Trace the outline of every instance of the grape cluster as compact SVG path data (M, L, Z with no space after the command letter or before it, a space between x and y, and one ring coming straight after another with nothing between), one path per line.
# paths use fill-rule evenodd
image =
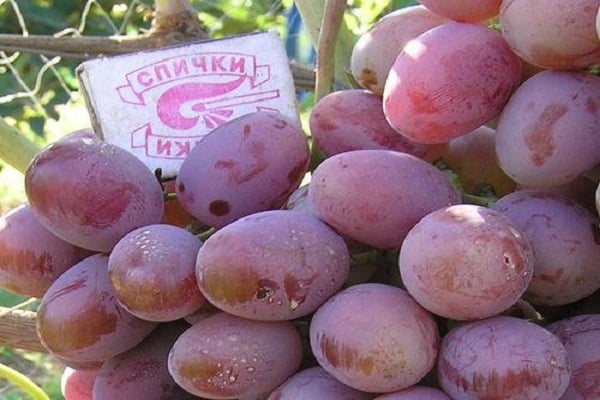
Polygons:
M382 18L358 40L352 55L351 71L359 87L337 91L319 99L309 117L311 144L300 126L286 116L264 111L248 114L218 127L196 144L174 180L164 180L130 153L97 138L90 130L73 133L44 148L33 160L24 178L28 201L0 219L0 285L13 292L41 298L36 322L39 338L48 351L66 365L62 390L68 400L145 399L335 400L466 399L600 399L600 252L598 167L600 163L600 78L593 73L600 60L600 0L440 0L422 0L420 5L401 9Z

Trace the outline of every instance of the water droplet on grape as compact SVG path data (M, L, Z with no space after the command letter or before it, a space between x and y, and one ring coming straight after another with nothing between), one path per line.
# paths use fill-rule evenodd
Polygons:
M226 338L231 342L238 342L240 340L240 336L237 334L231 334Z

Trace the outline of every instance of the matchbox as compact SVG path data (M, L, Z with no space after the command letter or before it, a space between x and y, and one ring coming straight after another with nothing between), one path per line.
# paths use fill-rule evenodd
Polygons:
M296 108L294 83L284 46L278 34L273 31L249 34L211 41L196 42L179 46L86 61L79 66L78 75L95 130L100 137L133 153L151 169L161 168L164 176L175 176L182 162L197 142L205 135L217 127L242 115L257 111L279 112L299 122Z

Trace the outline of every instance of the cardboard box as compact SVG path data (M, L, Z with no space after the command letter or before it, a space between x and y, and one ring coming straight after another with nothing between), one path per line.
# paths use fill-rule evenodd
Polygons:
M279 112L299 122L296 108L295 89L285 49L279 36L275 31L249 34L219 40L188 43L179 46L91 60L82 63L78 69L78 76L90 113L94 130L104 140L119 146L133 153L151 169L162 168L164 177L176 175L182 162L201 138L217 127L242 115L257 111Z

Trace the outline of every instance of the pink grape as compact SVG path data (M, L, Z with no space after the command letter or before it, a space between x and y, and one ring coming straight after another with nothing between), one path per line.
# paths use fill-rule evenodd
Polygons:
M528 62L545 68L569 70L585 68L600 63L600 41L596 32L594 18L600 4L600 0L572 0L566 3L562 0L504 0L500 9L499 20L503 35L515 52Z
M467 193L476 194L483 184L491 186L496 196L502 196L516 190L516 184L500 167L496 157L495 130L486 126L482 126L467 134L451 140L447 151L443 158L450 168L458 177L463 188Z
M108 252L121 237L130 231L141 226L160 222L163 216L164 201L161 188L154 175L136 156L114 145L90 138L72 138L49 145L34 157L25 175L25 187L28 200L34 213L42 225L64 240L80 247L101 252Z
M336 294L317 310L313 317L310 327L310 342L313 353L320 365L342 383L361 391L377 393L397 391L414 385L433 368L438 348L438 330L431 314L418 305L403 289L388 285L373 283L366 283L352 286Z
M474 205L455 205L432 212L419 221L408 234L402 245L398 261L402 280L408 291L420 305L437 315L457 320L481 319L499 314L516 303L528 287L534 271L534 255L531 247L516 225L498 211Z
M600 243L593 227L598 225L598 218L586 209L561 195L542 191L527 190L514 192L503 197L493 205L493 209L506 215L518 228L532 245L535 255L533 277L525 295L526 299L532 303L543 305L562 305L572 303L590 295L600 288Z
M396 58L406 43L430 29L447 22L446 18L437 15L422 6L417 5L402 8L387 14L372 25L369 30L360 36L352 50L350 66L353 77L360 86L369 90L374 93L379 95L383 94L384 85L390 70Z
M343 235L359 242L380 248L399 248L408 231L425 215L436 209L458 203L461 197L443 173L429 163L408 154L389 150L356 150L335 155L325 160L314 170L309 187L309 199L316 215Z
M600 314L590 314L573 316L554 322L546 327L559 338L567 350L571 368L571 378L568 388L561 399L577 400L600 399L600 386L597 379L600 375Z
M0 287L25 297L41 297L52 283L65 271L84 258L90 256L92 252L77 247L60 239L39 223L28 204L21 204L8 211L0 217Z
M398 392L396 392L382 395L374 398L373 400L451 400L442 390L434 388L422 386L413 386L409 388Z
M195 276L196 257L202 244L193 234L180 227L163 224L155 224L139 228L127 234L117 243L109 256L108 265L109 278L120 304L131 313L140 318L152 321L170 321L182 318L196 311L205 301L198 287Z
M182 164L177 179L177 194L182 206L201 223L219 228L241 217L255 212L280 208L290 193L298 187L306 171L309 160L309 151L306 137L297 123L282 115L270 112L257 112L245 115L215 129L201 140Z
M366 90L356 89L348 89L331 93L318 101L312 110L310 116L310 127L312 135L319 149L327 156L353 150L374 149L387 149L404 152L429 161L434 161L442 156L447 148L446 144L429 145L414 142L399 134L390 126L383 113L381 96L377 95Z
M118 399L135 400L190 400L199 398L185 391L175 383L168 370L168 355L175 341L189 326L186 322L161 323L154 331L139 344L133 348L104 362L97 375L93 388L94 400L114 400Z
M567 351L558 338L539 325L513 317L499 316L492 318L466 323L455 328L443 338L437 365L438 379L443 390L454 400L500 399L523 400L538 400L559 399L569 385L570 371Z
M100 253L84 259L61 275L49 288L42 298L37 314L37 333L44 347L53 354L76 363L86 363L105 360L128 350L138 344L156 327L155 323L142 320L130 314L119 305L108 279L107 265L109 257Z
M502 0L419 0L417 1L433 12L450 19L463 22L477 22L497 16L499 13Z
M449 22L429 30L406 44L394 63L385 85L383 96L384 113L392 126L399 132L414 141L422 143L443 143L470 132L498 115L521 80L521 63L498 32L482 25L467 23Z
M330 228L314 216L292 210L273 210L252 214L236 221L219 230L207 240L198 252L196 270L198 284L206 299L219 308L231 314L250 319L263 320L290 320L311 313L342 287L348 276L349 266L349 256L347 247L343 239Z
M80 370L76 370L69 367L66 367L61 375L61 393L65 400L93 400L92 395L94 382L99 371L99 369Z
M269 322L248 320L225 313L220 313L199 321L181 335L174 344L168 358L169 372L179 385L194 395L215 399L229 399L246 398L272 392L299 368L302 357L302 345L300 335L292 323L288 321Z
M501 168L513 179L520 184L529 187L547 187L569 183L600 162L600 137L597 133L600 129L600 78L589 74L548 70L537 74L522 84L511 97L500 116L496 132L496 150Z
M336 379L321 367L317 366L306 369L299 372L292 376L284 383L271 393L267 400L312 400L316 399L339 400L369 400L373 396L357 390L345 385Z

